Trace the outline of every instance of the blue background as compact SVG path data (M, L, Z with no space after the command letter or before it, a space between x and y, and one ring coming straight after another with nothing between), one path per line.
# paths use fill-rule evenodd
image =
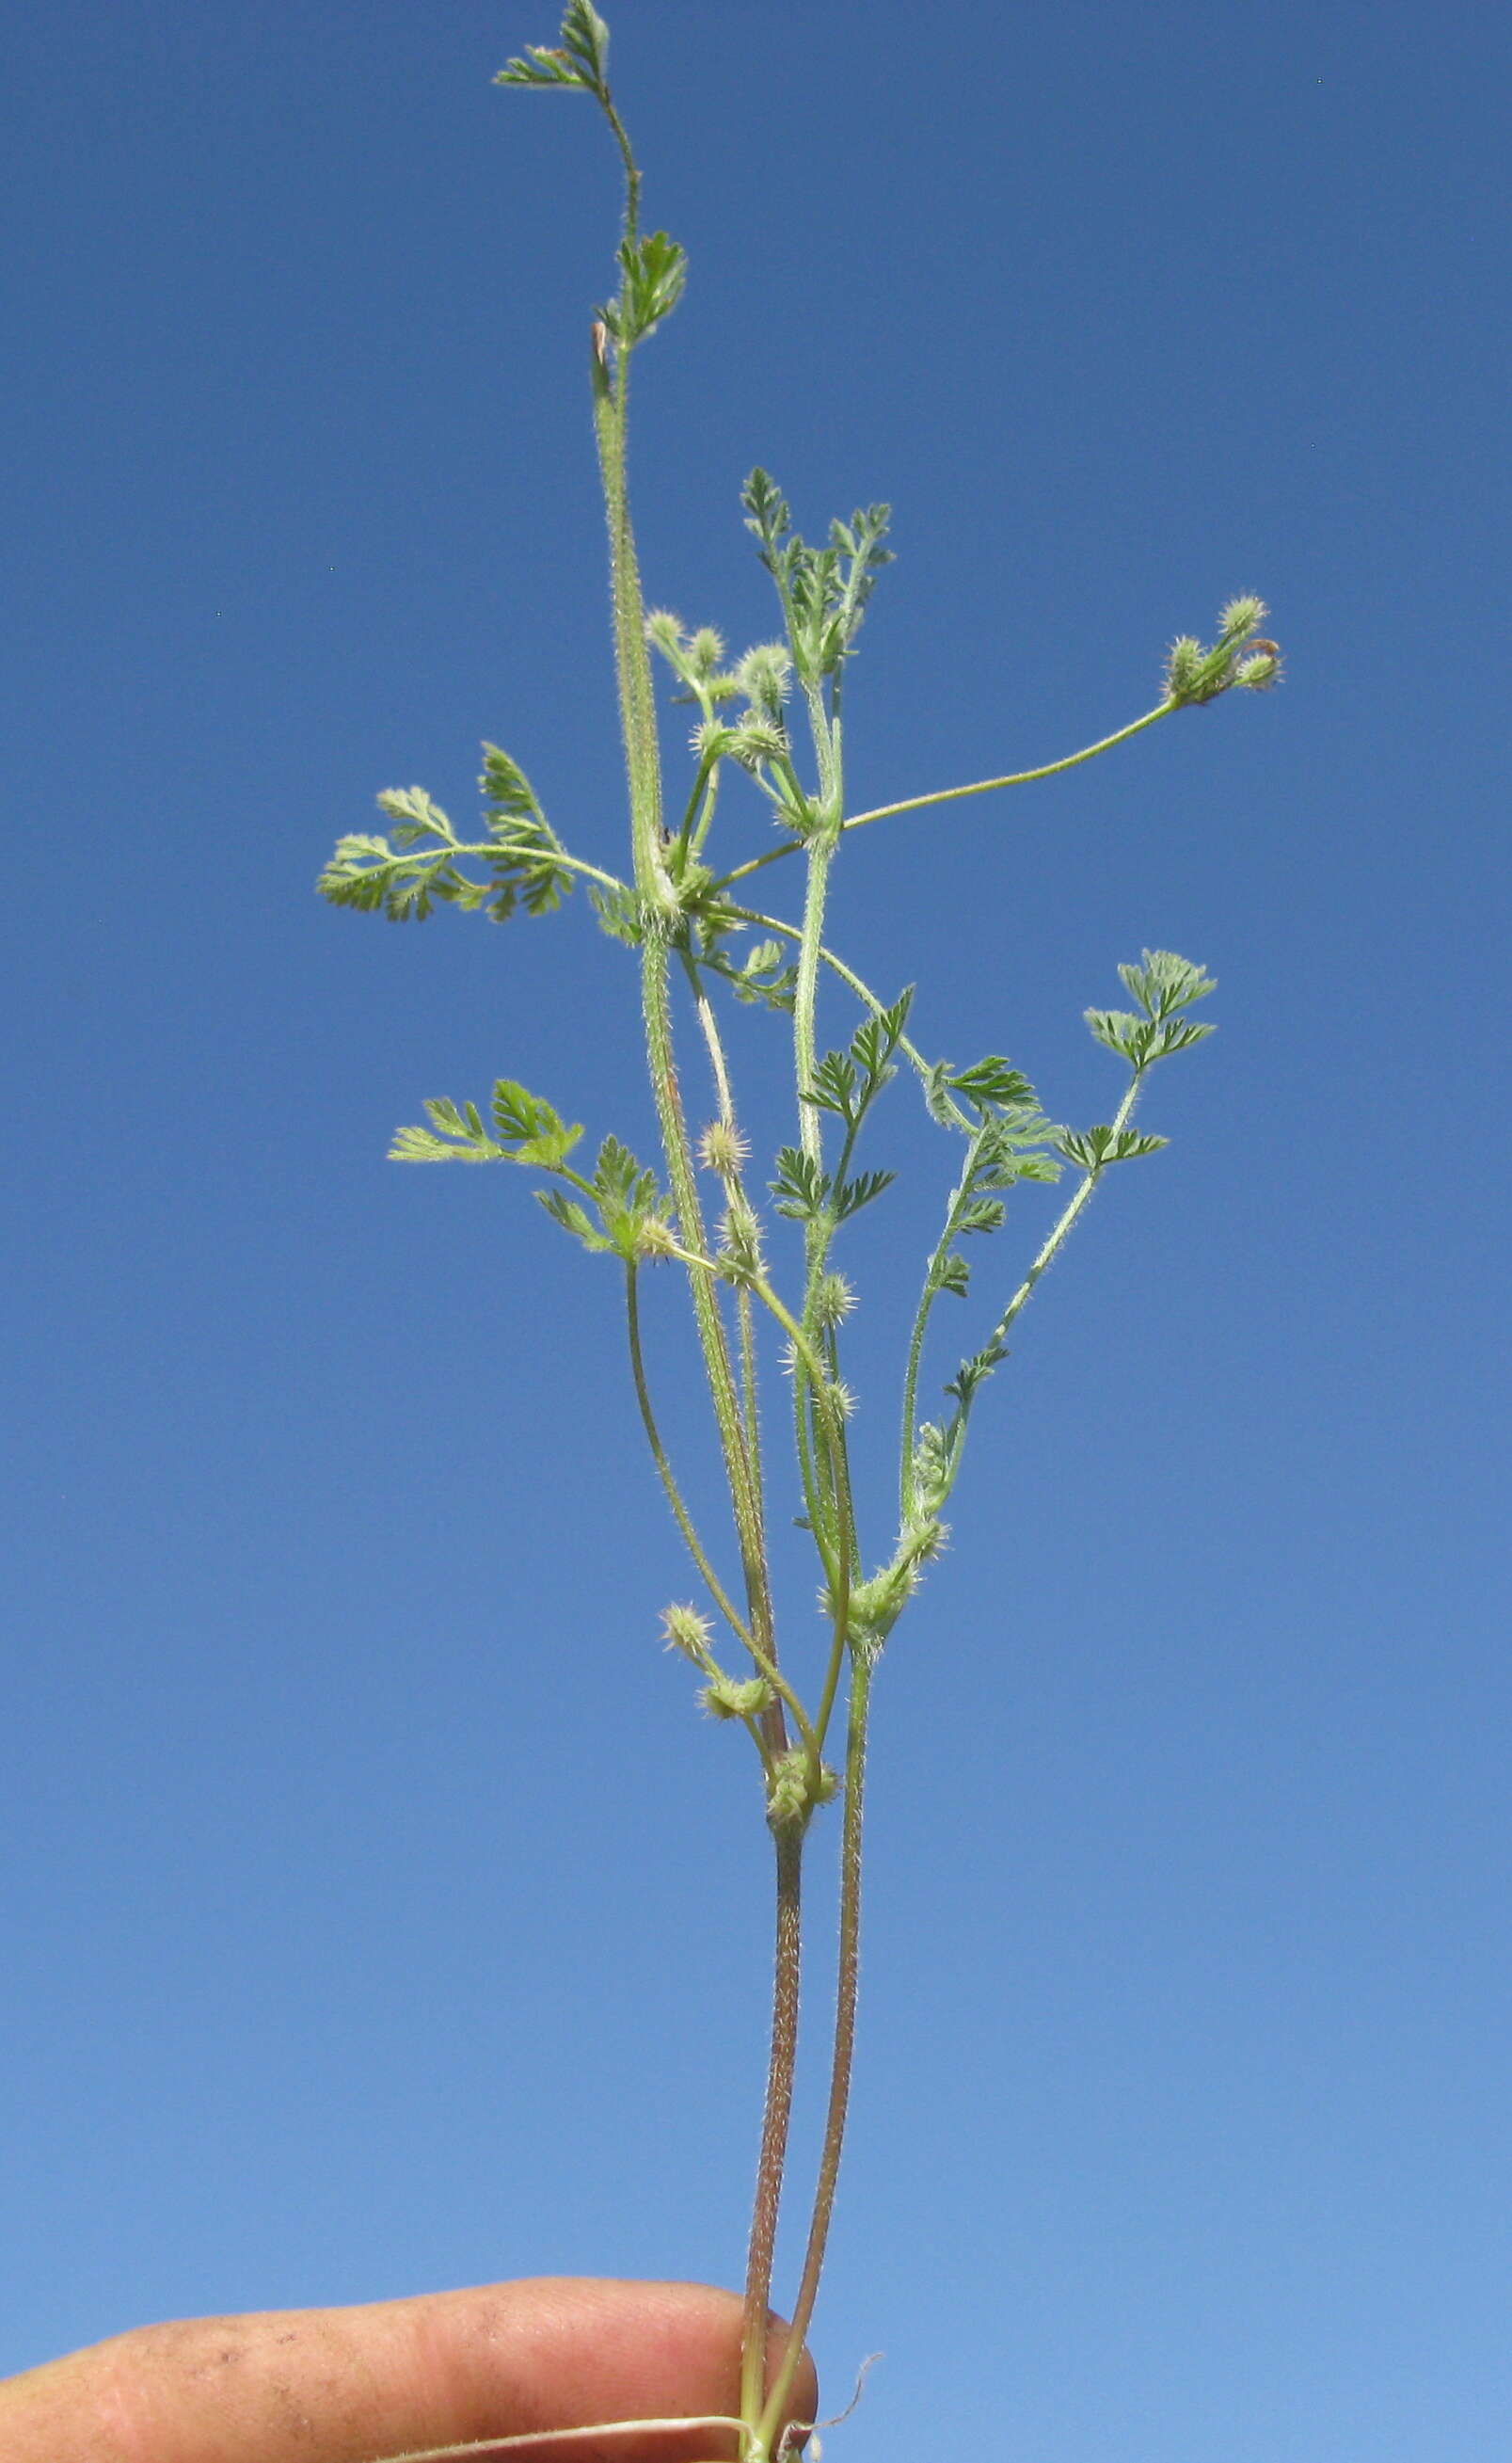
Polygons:
M840 867L834 938L883 992L919 984L916 1032L959 1060L1003 1050L1060 1119L1108 1116L1117 1066L1087 1038L1080 1011L1119 997L1114 962L1168 945L1205 961L1221 1035L1156 1079L1167 1155L1121 1175L1024 1319L1012 1362L983 1396L954 1547L884 1669L874 1760L861 2064L818 2350L829 2396L881 2347L858 2423L833 2455L1012 2454L1019 2463L1481 2463L1509 2437L1504 482L1507 227L1497 142L1507 62L1501 11L1326 5L1017 11L657 0L612 10L617 92L647 169L651 222L689 247L686 304L639 361L634 448L647 593L740 644L776 629L737 490L760 460L810 530L886 497L900 561L883 578L848 693L852 808L1054 756L1136 715L1173 634L1263 590L1288 656L1285 689L1187 715L1050 785L877 826ZM555 37L551 9L323 1L205 11L178 0L12 13L3 2366L20 2366L146 2317L368 2298L557 2269L738 2279L763 2061L768 1882L744 1740L700 1724L686 1669L658 1653L658 1613L690 1580L643 1456L609 1270L582 1258L504 1173L400 1172L381 1159L421 1099L521 1076L598 1134L650 1143L633 966L570 911L498 932L443 913L421 930L333 912L311 894L314 870L381 786L420 779L460 818L472 811L478 738L504 742L572 846L618 866L624 823L585 379L585 316L608 289L617 205L591 107L493 89L506 55ZM904 1086L871 1159L906 1179L855 1228L853 1349L874 1555L886 1547L896 1358L951 1161ZM668 1428L692 1492L713 1499L670 1275L650 1309ZM942 1343L969 1345L1048 1218L1031 1192ZM790 1130L760 1016L734 1031L763 1151ZM786 1558L788 1654L808 1652L810 1576ZM724 807L737 857L767 842L752 797Z

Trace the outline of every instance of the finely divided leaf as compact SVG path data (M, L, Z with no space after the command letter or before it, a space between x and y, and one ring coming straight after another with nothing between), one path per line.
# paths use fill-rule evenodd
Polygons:
M376 799L379 807L389 817L402 825L392 833L396 843L407 846L427 834L447 841L454 841L454 834L446 815L421 787L380 791Z
M1215 990L1217 980L1207 976L1203 969L1172 952L1144 950L1142 966L1120 965L1118 971L1124 986L1151 1020L1161 1021Z
M971 1402L978 1387L1007 1356L1006 1346L994 1340L971 1359L961 1362L955 1379L947 1383L943 1390L958 1401L963 1412L969 1411Z
M1095 1039L1137 1067L1145 1065L1150 1056L1150 1043L1156 1030L1152 1021L1130 1013L1089 1009L1084 1014L1085 1021Z
M961 1206L956 1214L954 1229L959 1233L990 1233L1000 1229L1005 1218L1005 1208L1000 1199L989 1197L973 1197Z
M459 1161L477 1164L505 1158L503 1148L488 1136L477 1107L470 1102L462 1108L448 1099L428 1100L424 1106L432 1124L430 1131L414 1125L399 1128L389 1150L389 1159L409 1162Z
M849 1057L836 1052L830 1052L816 1066L813 1085L803 1094L803 1101L811 1106L836 1114L852 1126L856 1116L853 1107L856 1085L856 1069Z
M797 972L796 965L786 961L780 946L767 940L751 950L738 970L722 949L712 945L703 954L702 962L730 985L737 998L745 1003L760 1003L779 1012L792 1011Z
M890 1171L871 1171L843 1183L838 1191L835 1203L835 1218L837 1222L845 1220L869 1203L892 1183L896 1175Z
M363 911L384 911L392 921L425 918L439 900L467 911L485 907L494 921L504 921L522 901L529 912L538 915L551 910L571 888L572 874L557 861L563 849L541 814L524 773L496 747L485 745L485 822L496 849L462 848L447 816L421 786L385 790L376 800L395 824L391 838L354 834L341 838L316 886L332 903ZM459 859L465 854L485 861L488 877L480 882L460 869Z
M763 562L769 571L775 571L782 541L789 527L789 509L775 483L766 471L757 467L750 474L742 494L746 526L761 542Z
M1193 1020L1176 1014L1136 1016L1133 1014L1089 1010L1084 1014L1093 1037L1127 1059L1138 1071L1163 1057L1189 1047L1215 1031L1213 1024ZM1152 992L1151 999L1159 999L1158 992Z
M663 230L637 240L625 239L620 243L621 288L617 298L603 310L603 320L615 341L629 348L646 337L676 308L685 286L687 262L685 251Z
M777 1201L776 1211L795 1219L811 1219L819 1212L829 1192L830 1179L813 1160L797 1147L784 1146L777 1156L777 1178L769 1184Z
M486 804L512 817L542 817L539 804L526 775L512 758L492 743L484 741L484 768L479 779L479 787Z
M486 741L479 787L484 798L484 822L499 852L487 859L494 885L483 895L460 903L477 905L486 900L491 920L505 922L520 902L532 916L554 910L572 886L572 873L553 860L562 853L561 843L546 820L528 777L518 764L499 747Z
M1062 1130L1057 1141L1061 1152L1072 1163L1089 1173L1095 1173L1111 1164L1154 1153L1169 1144L1165 1138L1126 1129L1115 1133L1110 1124L1102 1124L1082 1132Z
M612 1244L594 1226L583 1206L559 1188L532 1192L547 1213L563 1228L579 1239L583 1246L591 1252L603 1253L608 1252Z
M495 76L493 82L508 85L584 87L586 82L565 51L527 45L525 57L512 57Z
M913 997L913 990L909 987L890 1008L865 1019L853 1037L848 1054L830 1052L816 1066L813 1085L802 1096L805 1102L838 1115L853 1132L875 1100L896 1074L890 1062L902 1034Z
M621 885L611 891L593 884L588 893L605 934L632 947L639 947L644 938L644 920L640 894L627 885Z
M970 1191L1004 1190L1024 1180L1052 1182L1059 1177L1058 1166L1045 1147L1057 1135L1054 1127L1032 1103L1010 1114L988 1116L977 1133L970 1180Z
M602 88L606 87L609 28L590 0L568 0L561 31L563 44L572 56L586 78Z
M1166 1020L1156 1030L1150 1057L1154 1060L1187 1048L1216 1031L1215 1025L1209 1022L1174 1017Z
M660 1194L654 1172L641 1166L634 1153L617 1140L608 1136L600 1146L594 1176L594 1192L605 1234L604 1244L631 1263L645 1253L644 1228L648 1222L666 1223L672 1212L671 1201Z
M1034 1101L1034 1090L1026 1077L1000 1056L988 1056L967 1070L947 1075L945 1080L950 1089L980 1107L1027 1105Z
M529 1094L518 1081L500 1080L495 1083L489 1110L502 1137L513 1144L510 1160L554 1167L561 1165L584 1133L581 1124L567 1125L549 1103Z
M901 1038L914 1000L914 987L908 987L890 1007L863 1021L852 1038L851 1053L856 1068L869 1084L869 1099L896 1074L889 1065Z
M511 58L493 81L508 85L582 87L603 98L607 94L608 26L589 0L569 0L562 25L560 49L528 45L524 58Z

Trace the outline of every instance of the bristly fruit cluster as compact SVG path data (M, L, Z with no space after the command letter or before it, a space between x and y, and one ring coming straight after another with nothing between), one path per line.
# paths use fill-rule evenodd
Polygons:
M661 1155L647 1166L615 1134L602 1135L590 1170L573 1161L585 1130L513 1079L499 1079L486 1104L433 1099L390 1149L401 1162L514 1163L541 1177L537 1195L554 1224L620 1270L630 1374L653 1465L706 1599L664 1611L665 1640L699 1671L701 1706L752 1739L775 1856L776 1947L771 2045L746 2277L739 2434L741 2463L774 2463L791 2448L790 2394L823 2265L847 2108L855 2021L864 1777L871 1687L885 1643L940 1547L979 1391L1004 1361L1015 1321L1108 1171L1166 1143L1133 1123L1149 1071L1212 1032L1191 1014L1215 987L1201 968L1158 949L1118 970L1133 1009L1087 1011L1090 1032L1125 1068L1124 1089L1107 1121L1075 1129L1047 1118L1024 1071L995 1053L963 1069L917 1048L912 987L885 1000L834 950L826 924L834 867L852 833L894 816L1050 776L1125 743L1178 709L1275 684L1282 664L1258 597L1231 599L1211 646L1184 635L1170 649L1156 706L1064 758L852 814L846 807L842 709L846 676L876 581L892 559L887 506L861 507L806 542L775 480L757 468L743 489L742 510L776 595L781 633L729 659L720 631L644 605L627 487L629 362L684 294L686 255L664 231L640 231L641 175L608 82L609 31L590 0L569 0L557 46L528 47L498 82L590 96L618 146L626 186L616 294L588 317L588 375L610 540L611 612L627 781L629 861L622 872L572 850L548 820L522 768L491 743L484 747L482 835L465 840L421 787L380 795L389 834L342 837L318 884L332 903L406 922L447 904L502 921L554 912L582 881L604 933L635 955ZM888 1542L869 1558L850 1463L853 1398L841 1371L854 1292L832 1253L853 1217L886 1196L895 1173L861 1154L888 1088L904 1072L955 1148L955 1170L902 1352L897 1476ZM838 1797L843 1820L836 1995L826 2125L803 2264L781 2358L767 2367L767 2307L796 2062L802 1855L811 1815ZM669 1262L686 1278L731 1515L724 1538L711 1542L694 1521L661 1438L640 1324L640 1275ZM937 1417L919 1418L919 1388L939 1299L969 1300L982 1245L1004 1229L1015 1189L1069 1175L1071 1191L974 1347L945 1382ZM759 1397L775 1348L787 1381L795 1515L816 1555L822 1638L807 1676L795 1679L778 1613L767 1536L775 1486ZM794 1129L756 1192L720 1019L725 997L765 1008L788 1049ZM671 671L673 702L694 712L690 774L667 802L651 653ZM768 823L758 842L715 852L725 779ZM711 1118L690 1126L677 1045L690 1030L704 1057ZM804 879L796 914L768 913L754 876L787 861ZM821 983L853 1005L850 1030L822 1052L816 1035ZM739 1658L732 1670L714 1650L718 1623ZM843 1726L838 1769L825 1748Z

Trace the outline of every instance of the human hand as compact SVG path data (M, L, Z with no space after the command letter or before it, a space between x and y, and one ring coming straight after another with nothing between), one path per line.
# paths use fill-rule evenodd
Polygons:
M354 2307L179 2321L138 2329L0 2383L0 2453L7 2463L374 2463L469 2444L478 2463L704 2463L739 2451L733 2429L663 2427L630 2434L536 2443L539 2432L617 2421L702 2422L737 2411L742 2306L734 2296L697 2285L546 2278ZM794 2417L807 2422L816 2409L815 2378L806 2358L793 2392ZM505 2450L500 2442L525 2434L531 2443Z

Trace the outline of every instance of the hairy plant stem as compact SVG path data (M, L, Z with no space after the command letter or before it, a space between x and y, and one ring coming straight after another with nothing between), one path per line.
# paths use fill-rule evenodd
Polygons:
M805 1153L817 1163L822 1161L822 1137L817 1108L804 1098L813 1085L815 1067L815 1017L822 932L833 842L818 840L809 846L806 891L793 1007L793 1046L799 1100L800 1141Z
M707 1249L693 1161L677 1077L669 994L669 929L677 915L677 894L663 861L659 752L642 599L628 501L626 456L627 351L619 353L613 377L596 343L591 360L595 427L609 532L614 642L629 787L636 884L642 903L642 1005L649 1068L665 1158L683 1243L701 1256ZM760 1514L753 1489L741 1410L717 1296L703 1275L689 1276L693 1307L731 1500L745 1585L750 1631L764 1659L776 1663L774 1619ZM775 1756L787 1748L787 1731L779 1700L762 1715L767 1745Z
M695 962L684 949L682 957L714 1079L720 1124L729 1139L728 1163L721 1173L727 1207L755 1220L736 1160L742 1148L725 1053L714 1011ZM737 1290L737 1319L740 1334L742 1399L746 1451L758 1526L765 1555L765 1510L759 1420L758 1376L751 1295L744 1285Z
M843 2146L853 2058L858 1984L865 1766L873 1661L866 1646L853 1645L844 1790L838 1969L830 2091L822 2150L804 2267L787 2341L758 2425L759 2451L767 2452L780 2430L812 2315L823 2267Z
M629 778L636 883L641 897L644 930L641 983L648 1062L681 1242L702 1259L708 1252L691 1151L677 1079L670 1010L668 925L677 912L676 893L663 859L659 756L640 587L628 503L625 420L628 352L621 352L614 382L596 341L592 364L595 424L609 528L616 661ZM780 1828L776 1842L776 1935L769 2066L748 2257L743 2341L743 2416L751 2421L762 2406L772 2262L792 2098L800 1977L802 1824ZM752 1469L754 1384L748 1369L745 1411L737 1395L717 1293L709 1276L695 1271L688 1279L734 1515L746 1588L752 1655L765 1671L776 1672L775 1636L759 1485ZM767 1763L787 1749L781 1695L760 1718ZM633 227L637 187L627 142L621 141L631 179L629 212ZM805 1720L805 1744L817 1774L818 1747Z
M832 839L811 842L808 850L807 884L793 1007L793 1039L801 1148L816 1167L823 1168L822 1130L817 1107L803 1099L814 1083L817 975ZM822 1554L838 1548L839 1536L835 1524L836 1498L826 1491L819 1471L824 1449L814 1453L812 1425L815 1397L802 1355L793 1363L793 1399L796 1442L801 1465L813 1475L805 1479L806 1503ZM814 1331L812 1309L821 1253L821 1228L812 1220L806 1228L806 1269L803 1330L811 1340Z
M753 2428L760 2419L765 2403L768 2320L776 2232L784 2179L795 2078L801 1961L801 1871L807 1821L791 1821L775 1827L776 1892L776 1935L768 2069L748 2248L742 2341L741 2408L744 2421Z

